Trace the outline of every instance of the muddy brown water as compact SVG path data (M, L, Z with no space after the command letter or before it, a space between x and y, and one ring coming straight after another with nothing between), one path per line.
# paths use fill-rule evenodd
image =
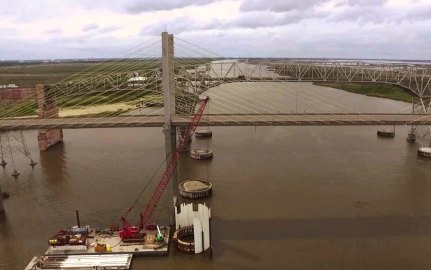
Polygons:
M372 126L340 127L212 127L213 135L211 139L194 139L193 144L198 147L210 147L214 153L213 161L197 161L184 154L179 169L179 180L199 178L212 181L214 190L212 197L206 201L212 208L213 255L185 255L172 250L169 257L134 259L132 269L430 269L431 263L431 162L417 157L416 153L419 143L411 145L405 141L408 127L397 127L395 139L382 139L375 137L378 127ZM23 269L33 255L43 254L47 247L47 239L59 229L75 223L74 211L79 208L82 223L100 227L119 222L119 217L133 201L158 168L164 158L163 134L159 128L127 128L123 129L89 129L64 131L64 142L43 153L37 152L36 131L24 131L32 155L39 164L32 169L25 158L14 149L15 166L21 174L17 179L11 178L12 166L9 153L5 156L9 163L5 169L0 168L0 183L3 191L8 191L11 196L5 202L6 214L0 218L0 269ZM129 217L132 222L137 222L138 211L144 208L159 176L160 171ZM166 223L168 198L164 196L153 217L161 223ZM405 105L382 99L365 97L393 111ZM344 98L349 94L357 104L357 95L331 89Z

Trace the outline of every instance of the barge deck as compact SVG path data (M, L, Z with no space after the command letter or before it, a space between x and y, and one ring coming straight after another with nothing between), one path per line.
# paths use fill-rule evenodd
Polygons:
M90 229L88 235L87 244L82 246L78 246L75 248L70 247L66 249L62 246L50 246L44 255L59 256L67 254L70 255L83 255L106 254L131 254L139 256L165 256L169 254L170 229L169 226L163 226L159 228L164 237L164 242L161 243L156 241L157 231L151 230L143 230L144 238L140 241L130 243L122 241L118 231L98 231L94 229ZM110 247L110 251L106 251L98 252L96 246L98 245L105 245L106 247Z
M34 257L24 270L47 270L70 269L90 270L99 269L122 270L129 270L132 262L132 254L113 254L95 255L97 254L90 255L73 255L51 256L44 256Z

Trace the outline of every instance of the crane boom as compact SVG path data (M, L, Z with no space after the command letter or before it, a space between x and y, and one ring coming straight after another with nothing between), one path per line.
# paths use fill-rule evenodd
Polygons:
M146 209L141 213L140 218L140 228L142 229L149 219L169 182L178 164L180 159L180 155L179 150L185 147L190 141L191 137L195 131L200 121L206 106L209 100L208 96L202 103L199 108L195 114L192 120L188 125L186 131L174 153L172 153L172 157L170 162L168 163L165 171L158 185L146 207ZM126 220L122 217L123 222ZM127 228L126 221L125 223L125 224Z

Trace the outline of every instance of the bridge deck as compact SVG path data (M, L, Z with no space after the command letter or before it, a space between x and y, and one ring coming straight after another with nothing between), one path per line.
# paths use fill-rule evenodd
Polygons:
M431 115L395 114L288 114L266 115L230 115L222 115L204 116L201 121L201 125L222 126L321 126L326 125L330 126L349 125L431 125ZM139 127L163 127L163 116L115 116L117 117L79 118L60 118L42 119L38 118L26 119L0 119L0 131L9 130L63 128L64 129L89 128ZM192 117L186 116L174 116L172 124L176 126L185 126L190 122Z

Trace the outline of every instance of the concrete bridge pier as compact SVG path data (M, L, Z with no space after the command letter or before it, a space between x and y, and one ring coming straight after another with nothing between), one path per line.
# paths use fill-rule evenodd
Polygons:
M171 178L171 183L167 187L167 193L170 199L172 197L172 203L169 203L169 219L170 225L175 226L175 207L178 201L178 187L177 170L174 170L173 174ZM165 147L166 167L171 162L175 155L177 146L176 139L176 128L173 126L163 130L165 138Z
M53 118L58 117L58 108L55 99L49 91L49 87L42 84L38 84L35 88L36 98L39 112L38 115L39 118ZM63 141L63 133L62 129L43 129L39 130L37 138L40 151L46 151L50 147L58 143Z
M187 128L185 127L177 127L179 139L181 141L185 135ZM190 150L191 138L190 140L184 148L179 149L180 152L186 152Z
M408 142L412 142L412 143L416 141L416 138L415 127L412 125L410 130L408 134L406 139Z

